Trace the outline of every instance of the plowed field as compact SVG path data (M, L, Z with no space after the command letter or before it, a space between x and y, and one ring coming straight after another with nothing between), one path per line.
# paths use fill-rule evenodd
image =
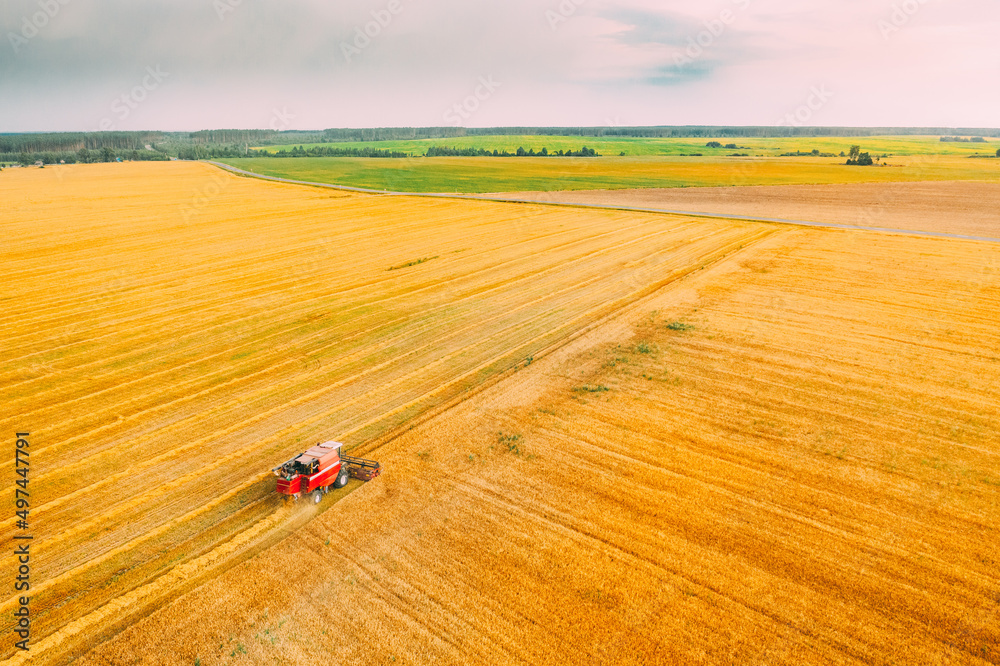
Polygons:
M799 220L868 227L875 227L1000 238L1000 182L953 181L947 182L885 183L728 187L692 187L684 188L504 193L490 196L525 200L625 206L730 215Z
M810 229L783 232L631 305L621 316L381 447L379 454L393 472L345 499L283 542L158 612L89 654L80 663L320 663L707 663L786 664L1000 663L1000 435L1000 330L1000 275L995 244Z
M373 450L391 434L571 339L638 299L783 231L780 227L605 211L590 212L490 203L351 195L239 178L199 163L130 163L5 170L0 176L0 222L2 226L3 348L0 357L0 422L6 433L31 432L32 656L37 664L68 659L278 539L311 516L280 504L267 470L318 440L338 438L362 453ZM13 571L14 511L0 522L2 570ZM0 601L0 635L11 636L16 598L11 588ZM13 505L13 439L0 456L7 463L1 502ZM397 490L412 473L405 466L386 474L382 492ZM10 640L0 648L0 657L14 655Z

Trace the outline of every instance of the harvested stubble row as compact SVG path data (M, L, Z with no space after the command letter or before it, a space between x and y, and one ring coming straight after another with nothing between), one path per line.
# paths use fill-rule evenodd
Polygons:
M5 331L0 370L3 428L32 432L33 634L38 654L60 659L185 589L162 589L124 605L128 593L183 565L188 585L199 579L191 564L201 557L217 566L219 543L242 543L225 556L234 562L275 534L279 503L264 472L317 439L337 437L352 445L373 441L421 413L426 413L573 335L643 294L777 232L775 227L609 212L587 213L485 203L362 196L241 179L205 165L137 163L4 171L0 180L0 217L6 237L0 279L7 286L0 320ZM14 596L0 600L0 632L9 632ZM10 553L15 524L1 519L0 552ZM275 528L243 543L238 539L264 522Z
M1000 561L1000 416L995 393L1000 381L1000 275L995 270L995 245L809 229L773 236L682 282L676 282L499 384L395 439L379 452L394 474L337 505L290 538L163 609L86 655L79 663L229 663L234 652L250 663L649 664L1000 664Z

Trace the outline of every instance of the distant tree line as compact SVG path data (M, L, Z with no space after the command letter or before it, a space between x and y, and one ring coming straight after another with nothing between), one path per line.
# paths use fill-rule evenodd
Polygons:
M206 130L190 133L189 137L194 144L247 144L256 146L269 142L279 132L272 130Z
M338 148L330 146L315 146L307 149L302 146L293 147L290 151L285 149L275 152L270 152L260 149L249 149L244 146L210 146L197 145L184 147L178 150L178 158L186 160L212 159L245 157L260 157L283 158L306 157L356 157L379 158L401 158L410 157L410 154L397 151L386 150L369 147L359 148Z
M362 129L347 128L343 129L327 129L322 132L322 142L356 142L402 140L411 140L431 138L445 138L444 134L449 134L453 137L460 135L455 132L456 128L376 128Z
M113 162L119 159L126 161L157 161L170 160L169 156L160 151L143 149L117 150L105 146L98 150L82 148L75 152L69 151L53 151L10 153L0 153L0 163L10 163L30 166L39 163L46 165L63 163L67 164L84 163Z
M605 127L501 127L479 128L446 127L357 129L353 128L333 128L322 131L322 142L347 142L397 140L442 139L482 136L566 136L599 137L678 138L703 138L707 139L730 138L809 137L856 137L898 135L939 135L951 133L1000 137L1000 128L958 128L834 127L754 126L730 127L718 126ZM276 145L294 143L281 136L292 132L275 134L270 140ZM304 138L293 142L309 141Z
M471 157L596 157L600 156L596 151L585 146L579 151L568 150L570 151L561 150L550 152L545 146L537 153L532 147L527 150L520 146L513 154L505 150L501 151L496 149L492 151L481 148L461 148L433 146L427 149L426 157L454 156Z
M275 153L268 153L267 156L280 157L355 157L378 158L403 158L410 157L410 154L399 151L380 149L368 147L360 148L338 148L330 146L316 146L306 149L299 145L290 151L282 150Z
M5 134L0 135L0 154L10 154L54 152L58 153L75 152L81 149L98 150L107 147L116 150L140 150L159 141L164 135L160 132L124 132L117 132Z
M985 137L1000 137L1000 128L890 128L784 127L662 126L658 127L504 127L482 128L443 127L407 128L335 128L311 131L291 130L253 130L223 129L192 132L127 131L0 134L0 154L9 154L77 151L81 148L99 150L106 146L116 150L141 150L147 145L156 145L169 154L176 155L181 148L196 146L221 148L240 146L245 152L253 147L318 143L357 142L374 142L391 140L445 139L485 136L525 136L631 137L644 138L703 138L728 149L736 149L735 144L722 140L743 137L855 137L895 135L939 135L942 141L985 142Z
M780 127L661 126L657 127L531 127L479 128L444 127L416 128L336 128L312 131L290 130L285 131L224 129L195 132L119 131L0 134L0 163L49 163L123 159L158 160L173 156L189 159L256 157L340 156L345 157L407 157L407 153L379 149L377 142L388 140L447 139L465 137L534 135L539 136L673 138L704 138L710 148L737 149L737 144L729 140L739 137L784 137L910 135L937 135L944 141L985 143L988 137L1000 137L1000 129L962 128L874 128ZM538 152L522 149L513 153L475 148L462 149L434 146L426 151L426 156L564 156L583 157L598 156L592 149L549 153L545 148ZM371 148L339 148L332 144L345 141L372 142ZM263 152L262 147L296 145L297 148L276 153ZM80 158L81 149L89 150L88 157ZM323 144L306 149L302 145Z
M836 157L837 155L833 153L825 153L821 152L817 149L813 149L812 151L806 152L799 151L782 153L780 156L793 156L797 157L799 156L822 157ZM841 152L840 156L844 156L844 152Z
M227 146L215 146L207 147L203 145L184 146L177 150L177 158L184 160L212 159L240 157L246 156L247 150L245 147Z

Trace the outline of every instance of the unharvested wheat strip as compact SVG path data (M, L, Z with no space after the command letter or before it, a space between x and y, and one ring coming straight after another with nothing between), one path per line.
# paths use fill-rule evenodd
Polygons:
M525 239L506 247L512 247L523 244L534 243L543 238L579 233L579 229L563 231L553 231L543 236ZM207 282L203 279L200 281L203 286L209 286L229 283L235 281L240 284L246 284L246 277L242 275L237 278L221 278ZM221 272L222 269L217 265L217 261L213 259L207 259L205 262L205 268L212 268L215 273ZM77 319L81 317L82 313L78 311L73 311L68 315L64 309L60 309L61 316L72 316L72 318ZM224 302L218 299L215 301L208 301L197 304L199 308L203 308L214 302ZM391 277L382 276L382 279L370 284L375 284L392 281ZM273 278L261 279L260 284L274 284ZM372 285L363 283L356 285L350 289L366 288ZM187 273L203 274L205 271L197 272L189 267L184 269ZM607 235L621 232L621 229L614 229L601 235ZM488 256L488 251L484 250L471 255L473 256L484 255ZM349 277L353 277L354 273L350 271L344 270L342 274ZM641 224L634 224L633 229L642 226ZM296 265L295 261L291 261L290 267ZM260 275L266 275L266 271L261 270ZM596 227L599 223L596 220L592 225ZM342 249L340 253L349 255ZM187 306L194 310L196 306ZM78 300L74 300L73 303L78 303ZM97 311L95 308L88 311ZM234 263L234 265L240 265L240 263ZM23 318L19 322L24 323ZM32 310L37 312L37 308ZM181 289L186 293L185 289Z
M199 286L204 289L214 285L218 286L227 285L240 286L245 293L247 288L272 289L281 284L289 284L293 282L283 283L278 283L272 278L263 278L255 283L246 278L227 277L209 283L203 280ZM211 311L212 305L230 303L231 299L216 297L192 303L188 298L182 305L166 310L166 312L177 312L181 314L174 318L188 320L191 313L198 314ZM120 325L135 321L142 320L143 314L126 319L118 319L115 323ZM66 314L63 310L62 316L74 320L79 320L84 318L80 312ZM103 306L94 306L85 312L98 315L106 310ZM187 294L191 291L189 286L176 289L176 295ZM164 291L157 285L151 285L149 289L155 289L167 296L172 294ZM52 323L48 321L42 323L47 327L51 327ZM251 292L244 300L254 296L256 292ZM274 271L273 265L269 270Z
M392 296L394 297L380 299L366 303L363 303L353 307L355 308L368 307L377 303L385 302L390 300L393 298L397 298L400 296ZM96 361L90 365L97 363L105 364L116 359L112 358L108 358L105 354L101 361ZM425 288L440 288L440 283L439 283ZM87 364L82 366L76 366L74 370L78 370L88 366ZM523 260L523 257L519 257L519 258L513 261L519 261ZM410 292L406 295L412 294L417 292ZM130 353L135 353L137 352L130 351ZM420 289L416 291L421 291L424 289ZM547 271L543 271L542 273L549 272ZM525 277L521 277L523 278L518 279L525 279ZM496 287L497 289L500 287ZM307 324L303 325L306 326Z
M457 334L457 333L472 327L478 327L483 322L480 322L473 325L465 327L465 328L458 331L452 331ZM544 299L536 299L536 301L530 302L526 305L530 305L534 303L539 302ZM567 288L557 293L562 293L570 290L570 288ZM239 400L245 400L245 395ZM577 285L573 288L579 287L581 285ZM549 294L550 298L553 294ZM525 305L521 307L526 307Z
M84 533L95 525L108 520L110 516L119 514L143 503L151 496L158 496L170 490L181 486L213 469L221 466L232 459L237 459L250 450L275 439L271 437L238 450L220 458L216 458L211 465L201 467L195 472L183 476L149 491L93 518L59 534L59 539L63 541L79 533ZM55 499L35 509L36 513L54 508L73 499L84 492L91 492L99 487L115 483L122 479L137 473L138 469L144 469L179 455L185 451L202 445L227 433L247 426L247 420L239 424L200 440L195 440L183 446L149 460L138 468L134 467L112 475L95 484ZM451 358L464 352L466 348L461 348L418 369L381 386L378 390L382 390L407 381L414 376L425 373L432 367L442 365ZM331 387L326 387L251 418L255 422L295 404L300 404L330 390ZM413 401L384 414L382 419L404 410L429 396L434 395L442 388L423 395L417 401ZM348 406L369 398L370 393L366 393L339 404L337 409L342 409ZM508 351L492 358L486 363L473 371L477 371L508 355ZM551 298L550 294L524 305L519 310L533 303L542 302ZM580 285L575 285L562 289L563 292L575 291ZM465 328L480 328L484 322L476 322ZM362 429L363 425L355 429L344 433L344 437ZM344 383L356 380L356 376L340 381ZM507 312L492 318L497 319L511 314ZM490 337L503 334L508 329L504 329ZM8 519L3 526L9 526L12 520ZM517 324L524 327L530 320ZM387 365L396 361L394 360L382 364ZM325 416L324 411L318 418Z
M681 279L698 270L699 266L689 266L685 268L672 271L669 277L632 292L627 296L582 314L577 319L590 316L592 321L601 322L606 316L619 311L626 305L633 303L654 293L671 283ZM744 238L742 243L738 247L735 240L731 245L722 248L718 248L705 259L702 267L716 261L732 252L748 247L765 239L777 233L775 229L759 228L753 230L752 234L748 229L746 233L751 234ZM598 324L592 323L583 326L575 333L568 336L564 342L586 332ZM379 449L361 446L358 451L365 455ZM545 351L553 349L563 343L556 343ZM544 334L535 339L543 339L548 334Z
M110 427L114 427L114 423L112 426L108 426ZM644 239L639 239L642 240L646 240ZM577 286L579 286L578 284Z
M426 286L422 287L417 287L416 289L407 291L399 294L379 299L370 304L389 301L393 298L398 298L402 296L408 296L414 293L417 293L426 289L438 288L442 285L439 283L430 283ZM109 359L106 354L106 350L102 350L102 357L94 363L107 363ZM584 239L581 241L574 241L577 242L584 242L593 240L592 238L590 239ZM221 326L227 326L231 325L230 321L220 325ZM359 287L355 287L348 291L361 288L368 285L363 285ZM523 257L519 257L512 261L518 261L523 260ZM206 332L203 328L200 333L203 334ZM356 307L364 307L364 305L360 305ZM485 269L489 271L492 267ZM251 315L255 317L260 315ZM80 367L88 367L86 366L77 366ZM113 335L110 333L106 335ZM200 334L199 337L203 337ZM32 381L31 379L26 381Z
M109 476L99 482L54 499L47 503L32 509L35 514L47 511L74 500L88 492L93 492L100 488L116 482L143 469L147 469L186 452L200 447L209 442L244 428L250 423L262 420L297 404L303 403L334 388L357 380L361 375L369 374L394 363L393 359L367 369L363 373L345 378L336 383L300 397L291 401L256 414L252 417L237 424L198 439L147 460L139 465ZM8 527L14 523L11 518L0 523L0 527ZM163 435L159 433L150 433L145 439L152 439ZM233 400L234 405L248 399L244 396ZM130 441L129 446L136 443Z
M124 507L119 507L116 511L125 510L131 506L135 506L141 503L147 495L157 495L174 487L179 487L190 480L203 475L205 471L204 468L200 470L170 482L153 491L131 501ZM415 400L400 406L389 412L381 415L376 420L380 420L405 410L411 406L420 402L428 397L445 390L449 387L446 385L438 387ZM294 425L265 440L269 441L277 439L284 435L299 429L324 416L321 412L319 416L303 422ZM454 383L487 367L496 361L508 355L506 352L490 359L452 382ZM214 468L220 466L228 460L238 458L243 455L243 451L239 450L215 462L212 466ZM89 529L90 524L86 523L72 530L62 533L62 538L64 539L73 534ZM109 514L107 512L102 516L89 522L95 524L104 520ZM347 435L362 429L369 424L364 424L344 434ZM367 398L365 394L347 402L356 402ZM252 448L259 447L263 442L258 442L250 446ZM405 377L392 382L394 384L404 381ZM591 313L586 313L576 319L587 317ZM548 332L539 337L545 337L551 333ZM565 328L570 324L565 324L560 329ZM416 374L422 371L418 371L410 374ZM442 358L439 363L445 361Z
M533 241L537 239L529 239L526 241L521 241L524 242L535 242ZM563 232L566 233L571 233L569 232Z
M227 348L208 356L203 356L181 365L172 367L134 380L105 389L99 392L80 396L69 401L60 403L59 408L64 409L66 405L82 400L90 399L105 392L119 389L130 384L151 379L158 376L162 376L196 364L205 362L217 356L222 356L251 345L257 346L258 342L254 341L241 346ZM370 330L359 330L348 336L341 336L334 342L316 349L311 349L309 353L313 353L341 345L346 341L352 340L366 334L371 334ZM311 340L334 336L336 329L327 329L316 333L306 338L297 340L297 344L302 344ZM412 318L405 315L384 323L382 327L387 328ZM392 337L379 344L386 346L408 335L414 335L414 331ZM196 379L190 380L191 383L204 382L214 375L200 375ZM280 365L297 363L296 359L285 359ZM27 415L40 412L44 409L52 409L51 407L41 408L35 412L26 412ZM53 428L73 421L69 420L64 422L53 424ZM180 385L172 384L173 389L184 388L185 384ZM356 357L361 352L356 352L344 358ZM257 372L242 378L247 379L261 373ZM274 334L274 336L286 334L286 331L281 331ZM64 445L71 440L62 440L58 445ZM111 377L118 373L111 371L106 376ZM448 305L438 306L435 310L447 308ZM344 323L344 326L352 326L355 322ZM301 328L309 327L310 323L304 323ZM82 433L76 437L84 437L88 433ZM104 376L98 375L93 379L99 379ZM165 405L157 405L156 409L161 408ZM82 365L73 369L78 371ZM271 366L272 370L278 366ZM220 374L226 370L219 370ZM262 340L268 340L265 336ZM259 372L266 372L266 369ZM185 401L189 396L185 396Z
M25 281L20 284L31 285L43 280L64 282L89 282L91 287L97 287L107 278L108 268L95 268L92 260L105 255L105 248L97 247L101 239L94 238L93 243L96 247L91 251L79 251L72 257L80 268L55 271L48 267L33 271L24 265L18 273ZM293 251L288 249L262 251L253 256L257 260L250 260L244 253L237 259L224 256L204 259L199 263L185 264L183 268L159 273L164 278L170 277L170 281L179 282L186 275L204 275L212 270L223 276L245 266L258 267L266 259L279 258ZM78 311L65 308L66 305L79 306L81 300L92 294L96 295L100 291L89 292L81 288L79 298L71 299L61 294L54 295L40 286L32 291L26 290L17 294L19 298L30 299L32 303L37 303L36 313L43 314L50 310L62 313L70 312L78 316ZM159 256L163 243L162 239L156 241L153 252L140 252L141 247L123 243L120 236L114 238L116 251L140 258L144 255ZM208 284L223 284L233 280L228 277L208 281ZM215 238L202 238L203 244L211 246ZM264 270L251 271L248 277L263 274ZM36 295L44 295L50 298L35 298Z
M63 247L75 247L74 254L91 253L99 254L98 242L102 235L115 234L117 246L134 253L145 248L158 249L156 244L164 237L185 237L189 235L187 226L172 227L164 225L161 219L151 219L142 227L137 229L137 222L132 218L128 227L113 223L109 224L97 223L89 227L81 227L79 210L74 210L73 214L60 219L55 217L56 227L70 230L61 238ZM271 226L281 226L284 221L295 220L300 226L283 229L288 234L296 233L303 234L302 227L318 223L327 217L317 213L315 205L303 205L301 198L291 200L284 205L276 201L265 215ZM229 237L231 228L238 228L247 218L241 220L202 225L207 231L198 233L206 242L201 247L210 249L215 240ZM364 210L364 197L345 197L328 204L329 210L351 222L356 210ZM30 260L37 256L38 252L53 249L49 247L37 247L24 254L25 259ZM359 225L352 230L345 229L344 238L349 240L351 235L361 233L364 227ZM402 220L396 222L397 227L419 227L422 222L409 224ZM271 252L270 248L266 249L255 248L258 253ZM77 266L66 270L86 270L85 266ZM249 217L261 219L262 215L257 214ZM85 248L78 248L84 243L89 246ZM119 233L127 228L128 234ZM66 223L65 227L58 227L61 223Z

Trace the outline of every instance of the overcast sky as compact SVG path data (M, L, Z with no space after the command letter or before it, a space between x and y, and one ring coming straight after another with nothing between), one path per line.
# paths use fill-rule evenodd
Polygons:
M994 0L710 0L702 2L651 0L1 0L0 5L0 132L117 129L193 130L211 128L321 129L331 127L422 126L716 125L1000 126L1000 2Z

